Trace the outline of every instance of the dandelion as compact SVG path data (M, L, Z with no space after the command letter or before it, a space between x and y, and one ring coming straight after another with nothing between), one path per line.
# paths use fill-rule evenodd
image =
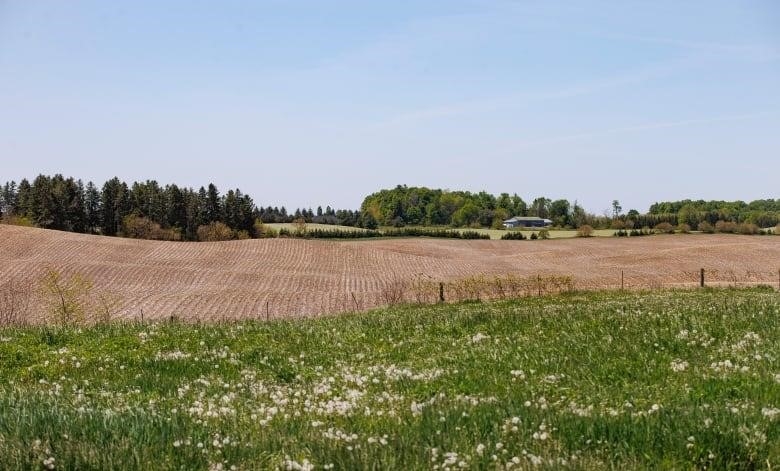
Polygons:
M776 408L762 408L762 416L763 416L771 420L774 420L779 414L780 416L780 409Z
M671 367L672 371L676 372L680 372L684 371L688 368L689 364L687 361L685 361L678 359L676 359L671 362Z

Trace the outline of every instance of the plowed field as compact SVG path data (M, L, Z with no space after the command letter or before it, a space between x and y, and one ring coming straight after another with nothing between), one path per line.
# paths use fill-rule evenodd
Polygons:
M777 284L780 265L780 237L723 235L662 235L632 238L603 238L527 241L477 241L422 239L363 240L354 242L280 239L203 243L159 242L104 237L0 225L0 284L12 279L29 281L31 287L48 267L82 274L94 281L96 287L116 292L122 299L119 317L133 319L144 313L147 319L173 316L194 320L307 316L355 309L365 309L384 304L383 291L391 284L423 276L428 279L446 281L478 275L571 275L579 289L619 288L622 269L627 288L671 286L696 286L700 268L706 268L708 284Z

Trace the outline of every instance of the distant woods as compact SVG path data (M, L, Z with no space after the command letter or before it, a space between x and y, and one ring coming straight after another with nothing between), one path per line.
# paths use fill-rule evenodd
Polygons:
M689 225L692 229L707 232L719 225L724 226L724 223L743 224L751 224L761 228L766 228L777 226L780 221L780 199L767 199L763 200L756 200L748 203L741 201L722 201L686 200L671 202L662 202L651 205L648 215L650 217L662 217L666 215L674 215L678 225ZM720 232L730 232L725 230Z
M676 202L655 203L645 215L634 209L624 213L619 201L615 200L611 203L611 210L602 215L595 215L587 212L578 203L562 199L553 200L542 195L527 202L516 194L503 193L497 196L484 192L447 191L417 187L398 186L393 189L380 191L368 196L362 204L361 213L370 216L384 226L422 225L427 226L449 225L454 227L493 228L502 228L503 221L514 216L534 216L551 220L556 228L578 229L586 225L591 229L609 229L654 228L660 224L688 227L688 230L699 230L699 223L706 223L715 227L718 221L737 224L751 224L761 228L775 227L780 221L780 199L757 200L752 202L700 201L685 200Z
M674 226L680 231L727 232L756 233L752 229L773 227L780 223L780 198L743 202L689 200L655 203L645 215L632 208L626 213L616 199L611 203L612 209L599 216L589 213L576 202L539 196L527 202L516 194L503 193L499 195L402 186L379 191L366 197L359 210L335 210L330 207L289 211L285 207L258 206L253 198L237 189L221 193L213 183L197 190L171 184L163 186L153 180L128 184L115 177L99 186L59 175L40 175L32 181L7 182L0 189L0 217L7 223L83 233L161 240L221 240L283 236L334 237L368 237L381 234L375 230L381 227L409 227L405 236L421 235L437 237L441 227L502 229L504 220L517 216L534 216L551 220L554 227L570 229L611 229L625 231ZM364 234L304 230L307 223L360 227L372 231ZM276 231L265 223L294 223L298 229ZM420 226L429 227L420 234L408 230ZM383 236L403 234L381 231Z
M491 227L495 229L501 229L505 220L515 216L534 216L552 220L554 225L560 227L574 227L591 222L597 217L588 214L576 201L572 203L565 199L553 200L542 195L528 203L516 194L503 193L497 196L485 192L473 193L465 191L450 191L420 187L399 186L393 189L383 190L366 197L361 207L361 213L369 215L381 225L400 227L407 225L466 227L479 228Z
M289 213L285 207L258 207L250 196L237 189L221 194L214 184L196 190L171 184L162 186L155 181L135 182L130 185L114 177L101 186L57 175L53 176L40 175L31 182L24 178L20 183L12 182L5 183L0 192L0 216L8 223L82 233L164 240L220 240L236 238L261 237L262 223L287 223L296 220L318 223L357 226L363 223L358 211L324 209L298 209Z

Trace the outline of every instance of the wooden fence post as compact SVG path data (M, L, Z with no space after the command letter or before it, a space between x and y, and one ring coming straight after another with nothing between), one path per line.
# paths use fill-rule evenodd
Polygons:
M444 283L442 282L440 282L439 287L439 301L440 303L444 303L445 302L444 291Z
M266 323L269 319L269 316L270 312L269 303L270 303L267 299L266 306Z
M701 268L700 273L700 287L704 287L705 285L705 272L704 268Z
M624 290L624 272L625 271L621 270L621 291Z

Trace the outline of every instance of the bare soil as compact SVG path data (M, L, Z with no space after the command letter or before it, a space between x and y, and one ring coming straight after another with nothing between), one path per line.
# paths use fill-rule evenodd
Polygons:
M345 241L275 239L204 243L142 241L0 225L0 284L12 279L27 281L32 289L47 268L80 273L92 279L97 287L117 293L123 299L118 317L135 320L143 310L146 319L176 317L182 319L212 321L225 319L297 317L376 307L385 303L383 293L391 284L420 277L443 282L478 275L572 275L578 289L620 288L622 270L626 289L670 286L697 286L700 268L705 268L708 284L748 284L765 283L777 286L780 266L780 237L727 235L660 235L630 238L602 238L525 241L447 240L421 238Z

